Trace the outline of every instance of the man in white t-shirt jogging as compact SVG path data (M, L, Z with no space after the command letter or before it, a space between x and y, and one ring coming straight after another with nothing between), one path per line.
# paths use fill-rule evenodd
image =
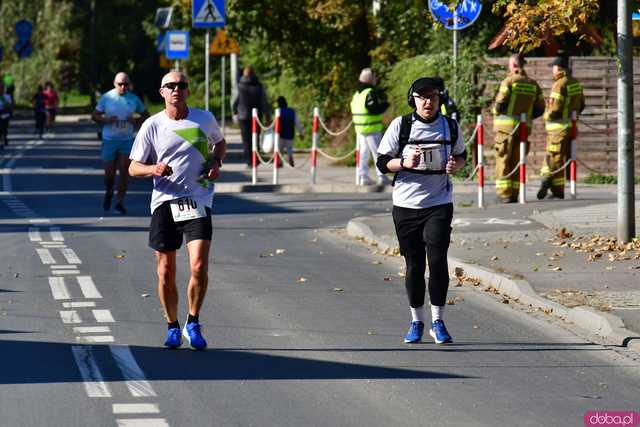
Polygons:
M140 128L131 151L129 173L135 177L153 177L154 186L151 201L152 217L150 227L149 246L155 250L158 280L158 293L168 324L167 338L164 345L169 348L180 347L183 335L194 350L204 350L207 344L202 335L199 316L208 286L208 262L212 233L211 213L214 190L212 181L218 178L226 149L226 143L215 118L210 112L188 107L186 100L189 93L187 77L179 72L170 72L162 78L160 93L165 101L165 109L146 120ZM185 237L191 273L187 288L188 306L188 317L182 333L178 319L178 296L176 284L176 253Z
M103 209L108 212L111 208L116 171L119 170L119 182L116 200L115 210L122 214L128 213L123 203L128 184L129 154L134 140L134 128L144 121L149 115L139 97L129 91L131 82L127 74L119 71L114 78L114 88L101 96L92 115L93 120L102 126L102 141L101 156L104 164L105 180L105 194L103 202Z
M439 101L444 89L442 79L425 77L417 80L410 87L407 96L408 103L415 110L411 114L395 118L386 131L378 149L377 167L382 173L395 172L392 214L401 252L406 262L405 284L408 296L412 320L409 330L403 339L405 343L421 342L424 330L424 306L426 289L425 274L427 261L429 266L429 280L428 285L432 318L430 334L437 344L453 342L442 319L449 281L447 255L450 239L453 210L452 186L449 175L462 168L465 164L466 150L456 121L439 113Z

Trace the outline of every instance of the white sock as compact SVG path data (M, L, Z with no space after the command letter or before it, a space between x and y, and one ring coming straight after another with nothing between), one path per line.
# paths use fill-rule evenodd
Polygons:
M432 322L438 320L442 320L444 310L444 306L437 306L431 305L431 308Z
M424 324L424 306L423 306L416 308L410 307L412 319L412 322L418 321L422 321Z

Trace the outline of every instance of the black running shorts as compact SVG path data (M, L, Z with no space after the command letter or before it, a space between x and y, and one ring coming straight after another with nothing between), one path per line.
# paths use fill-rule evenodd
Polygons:
M174 251L180 248L182 244L184 235L187 243L193 240L206 240L210 241L212 238L212 229L211 210L206 206L206 213L205 217L185 221L175 222L172 215L169 201L166 201L154 211L151 219L149 237L149 246L156 251L163 252Z

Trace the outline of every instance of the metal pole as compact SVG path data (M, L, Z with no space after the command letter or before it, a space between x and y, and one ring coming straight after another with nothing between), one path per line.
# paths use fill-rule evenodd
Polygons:
M231 107L233 102L237 96L237 57L237 53L230 53L230 77L231 95L230 99Z
M223 137L225 133L225 94L226 90L225 85L225 74L226 66L225 55L222 55L221 60L221 99L221 126Z
M458 99L456 98L457 86L457 65L458 47L457 32L458 34L457 25L457 6L453 13L453 20L454 24L453 35L453 86L452 90L453 100Z
M209 52L210 46L210 31L211 30L207 29L205 39L205 110L209 112L209 96L210 98L209 90L210 86L209 81L209 68L210 50Z
M635 236L634 154L633 64L631 24L632 0L618 0L617 40L618 72L618 182L617 199L618 203L617 222L617 237L620 242L630 242Z

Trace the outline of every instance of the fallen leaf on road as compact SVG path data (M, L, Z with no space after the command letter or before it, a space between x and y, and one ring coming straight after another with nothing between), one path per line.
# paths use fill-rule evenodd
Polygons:
M556 267L555 267L550 270L554 271L562 271L562 267L558 267L560 266Z
M389 282L393 279L392 278L388 276L385 276L383 279L384 281Z
M244 233L239 233L239 236L242 237L246 237L246 234Z
M397 273L399 277L405 277L406 275L406 273L402 271L400 271Z
M473 329L479 329L479 326L477 325L473 325Z
M539 256L545 256L545 253L543 252L538 252L534 255Z
M15 273L14 276L14 278L19 278L20 274L21 273Z
M333 289L334 292L343 292L344 290L343 288L335 287Z
M309 280L304 277L299 277L297 280L298 283L305 283Z
M125 258L125 255L121 254L117 255L116 254L115 258L121 260Z
M373 263L371 264L378 265L382 264L382 262L377 260L376 260L371 262Z
M455 277L459 278L463 276L464 276L464 269L461 267L455 267L454 271Z
M368 330L367 334L370 335L376 335L376 332L373 330Z
M490 258L492 259L490 260L495 261L499 259L499 258L498 256L494 256Z
M533 269L534 273L535 272L539 271L539 266L534 266Z
M149 294L144 293L140 295L142 296L140 297L146 298L150 296Z
M557 231L556 236L556 237L564 239L573 237L573 233L572 233L565 228L564 227Z
M277 255L281 255L286 253L286 250L284 249L276 249L275 254Z

